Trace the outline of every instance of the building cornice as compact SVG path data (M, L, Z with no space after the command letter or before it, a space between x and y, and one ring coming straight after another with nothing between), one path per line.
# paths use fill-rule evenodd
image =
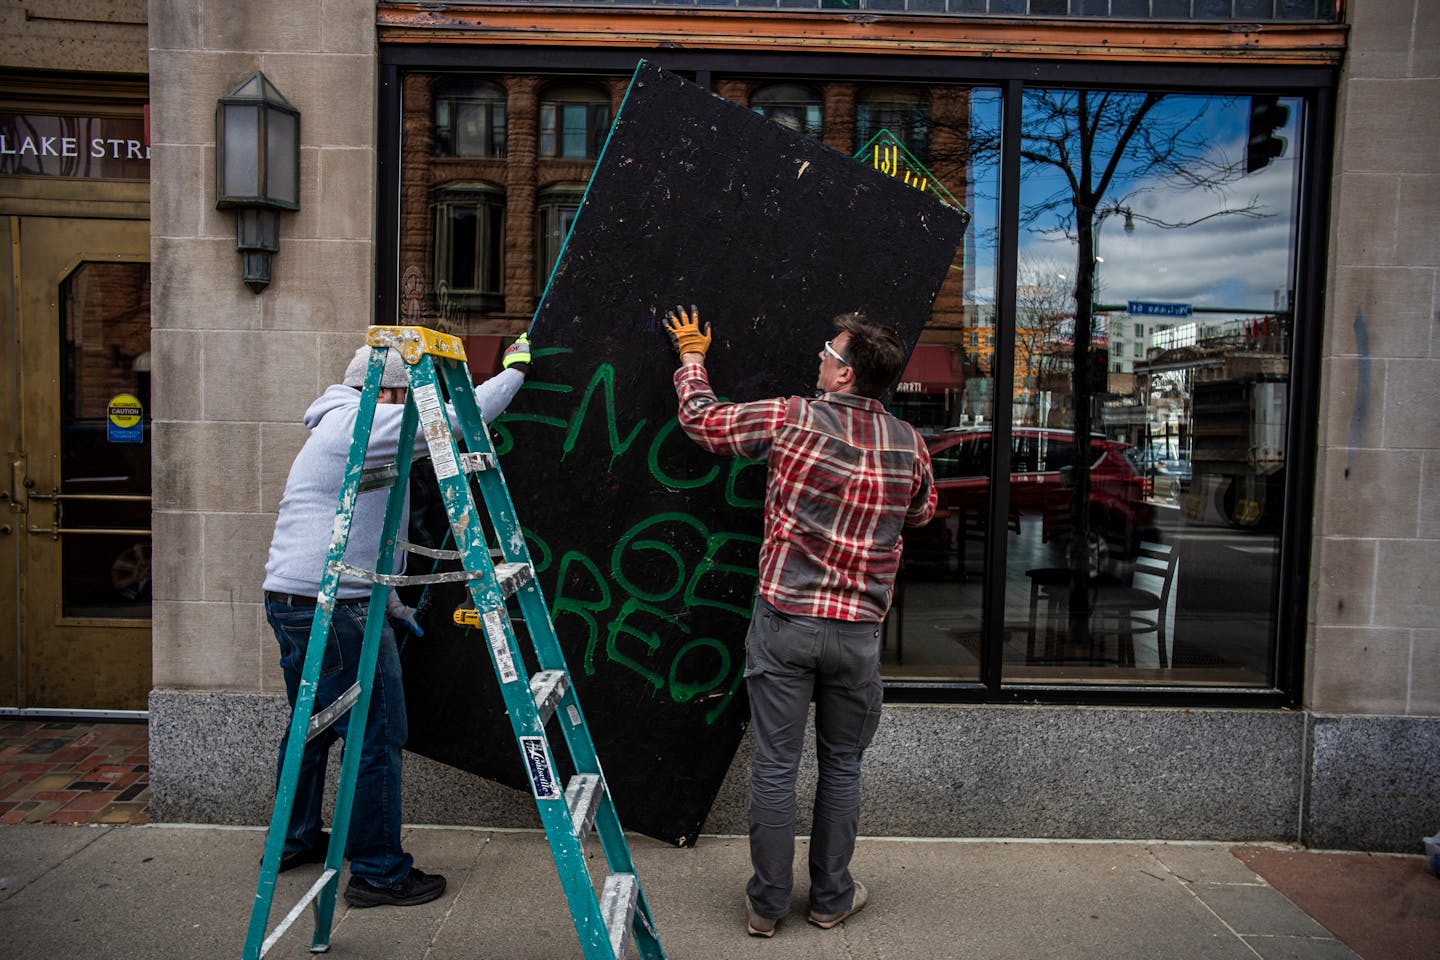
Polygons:
M395 44L476 44L724 51L978 57L992 59L1129 61L1196 64L1244 63L1248 65L1338 66L1344 56L1348 27L1343 24L1214 23L938 16L819 11L798 12L636 8L628 9L534 5L453 4L430 2L379 2L377 12L378 40Z

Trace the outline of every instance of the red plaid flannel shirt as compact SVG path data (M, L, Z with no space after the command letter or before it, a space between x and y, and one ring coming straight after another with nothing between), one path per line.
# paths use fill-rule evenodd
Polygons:
M829 392L815 401L796 397L741 403L721 402L713 393L703 364L688 364L674 373L681 426L694 441L711 452L766 461L769 469L759 570L759 594L784 613L853 621L883 621L890 605L900 560L902 526L921 526L931 519L937 503L928 451L912 427L887 413L877 399Z

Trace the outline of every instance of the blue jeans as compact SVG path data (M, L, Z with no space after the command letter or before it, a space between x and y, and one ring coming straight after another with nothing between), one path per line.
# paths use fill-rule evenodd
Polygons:
M881 624L786 615L758 598L746 640L746 681L750 702L754 743L749 810L752 875L746 891L756 911L766 917L783 917L790 909L796 811L796 783L810 701L814 700L818 770L809 853L809 906L814 913L840 913L853 906L854 884L849 868L859 827L861 759L877 728L883 702L883 688L879 673Z
M345 853L353 875L380 885L397 882L408 874L414 862L401 846L401 782L402 748L408 736L406 712L400 664L393 630L387 621L382 627L376 671L361 752ZM329 748L338 739L346 738L350 716L348 711L304 747L284 852L288 855L320 844L324 786ZM336 602L317 684L314 706L317 713L355 683L365 630L368 600ZM281 665L293 716L315 609L314 605L295 605L265 597L266 616L279 644ZM288 742L289 726L279 745L277 784Z

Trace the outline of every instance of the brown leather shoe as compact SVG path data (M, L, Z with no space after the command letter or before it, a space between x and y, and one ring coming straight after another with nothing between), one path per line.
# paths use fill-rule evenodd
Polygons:
M808 918L809 922L823 929L830 929L857 913L863 908L868 900L868 892L861 882L857 880L854 884L854 894L852 904L849 910L832 914L817 914L812 910Z
M753 905L747 896L747 933L752 936L769 938L774 935L780 918L765 917L755 911Z

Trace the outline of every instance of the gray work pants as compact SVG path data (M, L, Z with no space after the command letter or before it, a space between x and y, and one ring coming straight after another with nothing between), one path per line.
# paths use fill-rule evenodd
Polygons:
M746 890L755 911L766 917L781 917L790 911L796 811L796 781L810 701L815 701L818 772L809 855L809 909L821 914L839 913L852 907L854 885L849 869L858 830L861 758L878 724L884 696L879 671L881 624L785 615L758 598L746 640L746 678L751 710L754 750L749 811L751 860L754 871Z

